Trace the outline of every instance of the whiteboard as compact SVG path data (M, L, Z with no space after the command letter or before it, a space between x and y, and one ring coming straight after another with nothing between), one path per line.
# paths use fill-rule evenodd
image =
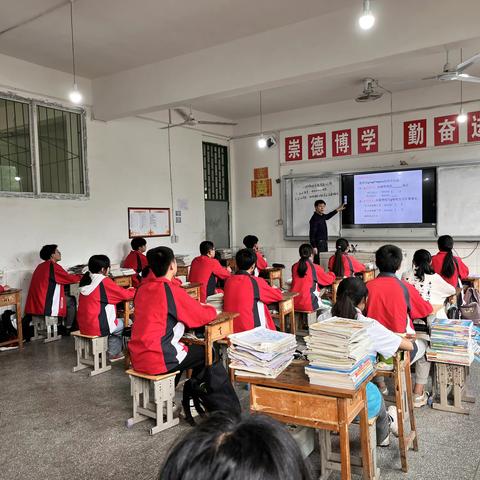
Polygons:
M437 215L437 231L438 235L442 235L446 234L458 237L480 238L480 219L478 195L480 188L480 166L476 165L471 166L441 167L437 168L437 202L438 206Z
M284 233L286 238L308 237L309 233L309 221L314 212L314 204L315 200L322 199L326 202L326 213L335 209L341 204L340 199L340 175L319 175L315 176L283 177L284 197L284 212L285 224ZM336 237L340 236L340 215L338 214L327 222L329 237Z

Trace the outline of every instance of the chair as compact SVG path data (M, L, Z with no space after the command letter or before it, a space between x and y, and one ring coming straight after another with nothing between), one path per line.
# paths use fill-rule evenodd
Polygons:
M111 365L107 365L108 337L82 335L79 330L71 333L75 341L75 347L77 358L77 365L73 369L74 373L89 367L94 367L90 374L91 377L107 371L111 370Z

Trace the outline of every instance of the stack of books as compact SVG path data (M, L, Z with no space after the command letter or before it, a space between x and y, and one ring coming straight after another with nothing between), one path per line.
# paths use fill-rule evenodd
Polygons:
M427 359L431 361L469 366L472 362L474 357L473 328L473 322L469 320L449 319L436 319L432 322L430 340L430 349L427 350Z
M177 265L182 266L187 266L191 265L192 259L191 255L185 254L176 254L175 257Z
M218 294L214 294L207 297L206 302L207 303L215 307L217 311L217 313L223 313L224 295L223 293L216 293Z
M228 349L228 354L230 361L230 368L235 369L235 375L258 377L275 378L292 362L297 345L295 335L271 330L262 327L258 327L251 330L235 334L230 335L229 339L231 343Z
M315 323L309 326L309 336L305 337L307 348L306 353L309 363L305 370L311 384L355 390L367 378L373 373L373 366L369 354L371 341L367 333L368 322L333 317L321 322Z
M110 276L115 278L116 277L128 276L135 275L136 273L134 269L128 268L122 268L120 267L116 269L111 268L110 272Z
M217 247L216 252L219 253L221 259L230 259L233 257L233 253L232 249L228 248L218 248Z

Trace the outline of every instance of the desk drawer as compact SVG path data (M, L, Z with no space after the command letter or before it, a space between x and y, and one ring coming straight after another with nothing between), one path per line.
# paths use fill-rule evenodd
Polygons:
M118 278L114 278L114 281L118 286L123 287L130 287L131 285L131 278L129 277L116 277Z
M208 325L207 327L209 331L210 336L208 337L213 341L225 338L229 335L233 333L233 320L226 320L226 321L212 325Z
M279 303L279 309L281 313L289 313L289 312L293 311L294 306L294 302L293 299L289 299Z
M0 306L7 306L16 304L16 294L8 294L0 296Z

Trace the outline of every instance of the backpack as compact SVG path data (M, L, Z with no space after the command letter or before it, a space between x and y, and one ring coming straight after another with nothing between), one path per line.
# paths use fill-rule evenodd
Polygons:
M472 320L476 324L480 324L480 295L478 291L473 287L469 287L466 291L464 295L463 302L459 308L462 319Z
M0 342L7 341L13 338L17 338L17 331L12 322L12 316L15 315L15 312L9 309L7 309L2 313L0 323Z
M221 361L216 361L210 366L206 366L198 375L187 380L184 385L182 404L187 422L191 425L196 425L190 409L190 399L192 399L196 410L202 417L207 412L223 411L240 414L241 410L240 402Z

